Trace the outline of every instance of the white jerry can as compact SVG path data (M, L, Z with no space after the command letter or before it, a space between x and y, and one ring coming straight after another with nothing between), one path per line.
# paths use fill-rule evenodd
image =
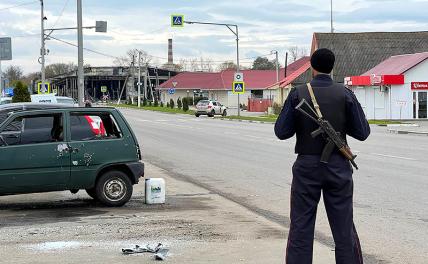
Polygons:
M162 178L150 178L145 180L145 198L146 204L164 204L165 202L166 191L165 190L165 180Z

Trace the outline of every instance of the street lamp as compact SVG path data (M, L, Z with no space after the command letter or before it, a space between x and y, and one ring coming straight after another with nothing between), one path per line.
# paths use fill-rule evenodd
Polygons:
M240 69L239 58L239 38L238 25L234 24L216 23L205 22L189 21L183 21L183 23L190 24L212 25L219 26L226 26L236 37L236 49L237 67L236 72L238 73ZM238 93L238 116L240 116L240 96Z
M107 21L97 21L95 26L82 27L82 0L77 0L77 27L57 28L44 29L44 21L48 19L44 15L44 0L40 0L41 6L41 59L40 63L41 63L42 80L41 80L43 89L46 81L45 78L45 56L47 53L45 47L45 42L51 35L54 31L63 30L73 30L77 29L78 33L78 70L77 74L78 80L78 98L79 106L84 106L84 91L83 52L83 33L82 29L94 29L95 27L95 32L99 32L103 33L107 32ZM44 32L49 32L47 34Z

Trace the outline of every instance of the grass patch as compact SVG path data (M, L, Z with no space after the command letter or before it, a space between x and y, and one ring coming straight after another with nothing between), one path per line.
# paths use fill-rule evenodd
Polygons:
M369 124L372 124L381 126L385 126L389 124L401 124L403 123L398 121L382 120L368 120Z
M158 106L159 107L151 106L141 106L139 109L137 105L119 104L120 105L114 104L109 104L109 106L116 107L130 108L134 109L145 110L161 112L167 113L178 114L185 114L194 115L194 111L193 110L189 110L186 112L185 113L182 109L174 108L172 109L168 107L164 107Z

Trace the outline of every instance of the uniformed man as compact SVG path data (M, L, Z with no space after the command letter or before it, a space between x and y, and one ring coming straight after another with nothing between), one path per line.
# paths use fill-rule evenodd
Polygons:
M303 98L313 106L308 86L311 86L320 110L325 120L329 121L336 131L346 140L346 134L363 142L370 135L370 128L360 105L352 91L339 84L334 83L330 75L334 65L335 59L333 52L327 49L317 49L311 57L311 65L314 77L309 85L303 85L292 89L278 118L275 125L275 135L282 140L290 138L295 134L297 139L295 149L298 155L292 169L293 177L291 189L290 216L291 220L286 253L286 264L312 264L314 231L317 208L322 191L325 206L335 245L336 264L363 264L363 259L359 239L353 223L353 182L352 175L353 171L349 161L335 148L327 163L320 162L321 154L327 141L321 136L312 138L310 133L318 128L317 124L295 109L295 108Z

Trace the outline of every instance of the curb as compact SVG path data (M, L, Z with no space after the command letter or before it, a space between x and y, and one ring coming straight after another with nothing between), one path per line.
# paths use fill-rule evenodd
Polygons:
M400 134L409 134L420 135L424 135L428 136L428 131L422 131L406 130L389 129L387 130L391 133Z

